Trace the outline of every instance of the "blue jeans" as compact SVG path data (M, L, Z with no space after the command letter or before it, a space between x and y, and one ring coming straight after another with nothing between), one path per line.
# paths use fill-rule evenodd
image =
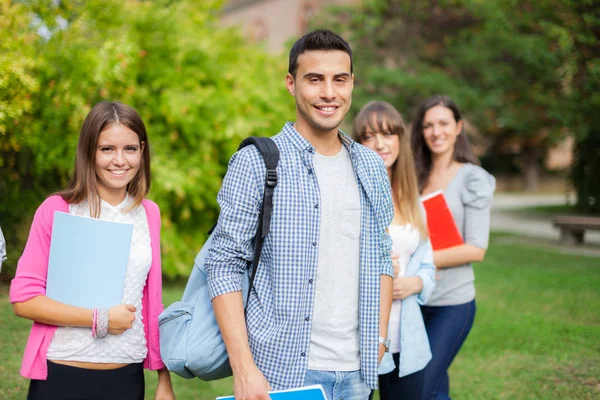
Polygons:
M307 370L304 386L319 384L323 386L327 400L368 400L371 390L367 386L362 376L360 371L342 372L321 371L313 370Z
M470 331L474 321L476 308L475 299L468 303L451 306L422 306L421 308L428 336L433 357L424 370L425 378L423 400L449 400L449 379L447 371Z

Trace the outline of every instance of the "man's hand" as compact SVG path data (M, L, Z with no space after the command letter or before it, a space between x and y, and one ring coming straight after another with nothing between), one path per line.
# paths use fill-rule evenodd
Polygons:
M254 364L252 367L242 370L236 374L234 374L234 396L236 400L270 400L270 397L268 393L271 389L269 384L262 373Z
M393 299L396 300L400 299L402 300L414 294L421 292L423 287L423 283L421 278L417 276L412 276L410 277L396 277L393 282Z

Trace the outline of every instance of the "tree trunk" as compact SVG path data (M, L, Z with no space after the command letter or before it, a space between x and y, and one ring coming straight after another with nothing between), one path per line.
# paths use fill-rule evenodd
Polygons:
M523 167L524 189L527 192L532 192L538 190L539 184L539 165L538 161L540 153L539 147L525 147L523 153L523 160L524 158Z

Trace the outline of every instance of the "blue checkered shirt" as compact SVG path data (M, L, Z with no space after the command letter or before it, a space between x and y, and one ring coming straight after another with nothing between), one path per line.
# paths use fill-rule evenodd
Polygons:
M249 344L255 362L274 390L303 386L307 369L317 268L320 225L319 188L313 165L314 147L296 131L291 123L286 123L281 132L273 138L279 149L278 182L274 192L270 233L265 238L259 267L247 308L246 320ZM386 231L393 217L393 206L387 172L381 159L376 153L355 142L341 131L340 137L350 156L358 181L361 205L359 309L360 353L361 371L367 385L371 388L377 387L380 287L380 274L394 276L390 254L392 242ZM252 145L238 152L232 157L218 197L221 211L206 265L211 298L230 292L241 291L243 275L253 257L254 241L265 183L266 167L257 149Z

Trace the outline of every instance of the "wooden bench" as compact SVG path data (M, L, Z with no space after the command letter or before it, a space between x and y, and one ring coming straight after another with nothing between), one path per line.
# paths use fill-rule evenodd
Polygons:
M600 217L584 216L573 216L566 215L564 216L558 216L553 219L553 226L560 228L560 238L562 243L569 244L574 244L581 245L584 241L584 235L586 230L600 230Z

